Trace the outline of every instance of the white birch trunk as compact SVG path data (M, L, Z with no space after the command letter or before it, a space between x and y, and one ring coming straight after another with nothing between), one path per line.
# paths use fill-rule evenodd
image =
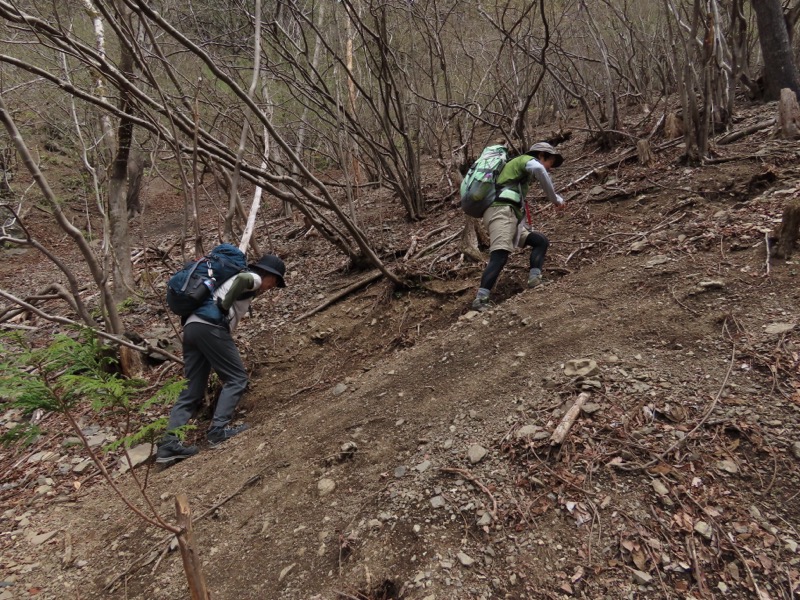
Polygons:
M235 216L238 199L238 192L240 176L240 168L249 130L249 121L245 118L243 125L236 157L236 161L232 175L228 211L226 215L223 234L227 241L233 241L233 220ZM254 62L251 83L247 93L248 98L252 100L255 94L256 87L259 80L260 65L261 31L261 0L256 0L255 4L254 47Z

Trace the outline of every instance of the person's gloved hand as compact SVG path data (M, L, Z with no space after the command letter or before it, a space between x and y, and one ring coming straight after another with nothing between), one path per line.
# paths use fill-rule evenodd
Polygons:
M223 301L222 298L217 298L215 303L218 308L222 314L222 315L226 316L228 312L228 311L224 309L223 305Z

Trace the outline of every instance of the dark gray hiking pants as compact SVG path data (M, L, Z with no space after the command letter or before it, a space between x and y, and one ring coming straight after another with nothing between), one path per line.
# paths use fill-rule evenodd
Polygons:
M167 431L186 425L202 404L211 369L217 373L223 384L212 421L211 427L224 427L231 421L234 410L243 395L248 382L247 374L237 347L230 333L224 328L202 323L189 323L184 328L183 351L185 377L188 381L187 387L181 392L170 414Z

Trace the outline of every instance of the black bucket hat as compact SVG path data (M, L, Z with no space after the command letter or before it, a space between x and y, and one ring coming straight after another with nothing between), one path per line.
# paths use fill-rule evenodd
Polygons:
M277 287L283 288L286 287L284 279L285 272L286 270L284 262L277 256L269 254L265 254L258 262L248 264L248 267L252 270L257 270L277 276Z

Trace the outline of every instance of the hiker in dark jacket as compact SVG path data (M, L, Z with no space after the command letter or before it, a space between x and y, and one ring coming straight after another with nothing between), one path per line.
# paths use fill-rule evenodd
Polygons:
M476 297L472 304L474 310L482 311L488 309L490 294L514 247L531 247L528 287L533 288L542 282L542 268L549 243L548 239L541 233L527 230L521 223L528 208L525 200L531 180L537 180L550 201L561 207L565 202L555 191L548 172L563 163L563 157L548 143L540 142L533 145L527 153L510 160L498 175L497 184L501 189L496 199L485 211L481 220L488 229L490 240L490 259L484 271Z
M279 257L265 254L258 262L248 265L249 270L238 274L224 282L214 293L214 299L225 318L220 326L205 320L196 314L189 315L184 325L183 352L185 377L188 381L187 387L181 392L170 414L166 433L158 444L156 462L169 464L194 455L198 452L197 446L185 446L172 431L187 424L202 404L211 370L215 371L223 383L207 438L212 448L249 428L246 424L229 426L234 411L245 391L248 381L247 373L232 335L240 320L248 311L253 298L275 287L285 287L285 265Z

